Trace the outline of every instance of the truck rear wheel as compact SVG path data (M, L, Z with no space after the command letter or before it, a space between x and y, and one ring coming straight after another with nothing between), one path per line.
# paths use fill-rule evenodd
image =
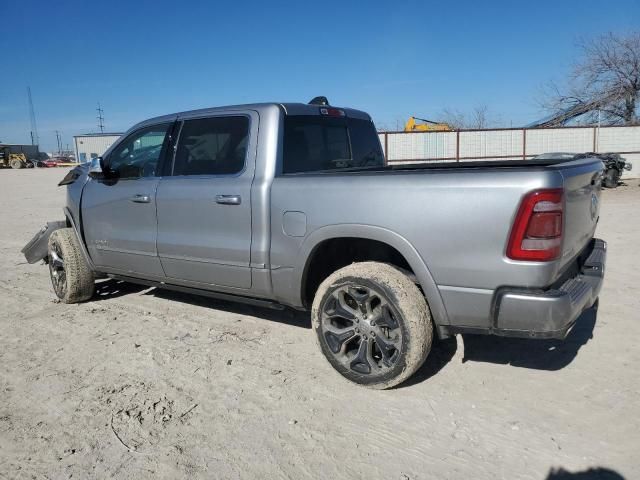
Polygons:
M48 260L51 279L54 290L59 299L65 303L78 303L90 299L93 295L95 287L93 274L83 255L76 235L72 228L63 228L55 231L50 235L48 246Z
M320 348L331 365L342 375L350 381L373 388L384 389L398 385L415 373L425 361L431 348L433 329L431 317L425 298L419 289L402 271L391 265L375 262L362 262L352 264L335 272L322 282L316 293L312 308L312 321Z

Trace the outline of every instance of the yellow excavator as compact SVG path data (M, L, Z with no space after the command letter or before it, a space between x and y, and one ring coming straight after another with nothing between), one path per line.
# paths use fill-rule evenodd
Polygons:
M440 131L450 131L452 130L451 126L445 123L441 123L412 116L411 115L405 124L404 131L407 132L417 132Z

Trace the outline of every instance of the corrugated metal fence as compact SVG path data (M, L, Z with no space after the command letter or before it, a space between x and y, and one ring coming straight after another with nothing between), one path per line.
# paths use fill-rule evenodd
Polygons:
M573 127L526 129L503 129L465 130L446 132L378 132L388 164L497 160L525 160L544 153L557 152L617 152L635 165L631 172L626 172L625 177L640 177L640 125L631 127Z

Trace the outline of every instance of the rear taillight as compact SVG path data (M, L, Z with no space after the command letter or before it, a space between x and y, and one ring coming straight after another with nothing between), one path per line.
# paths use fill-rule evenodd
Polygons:
M563 228L563 189L543 189L528 193L522 201L513 224L507 248L507 257L514 260L543 261L549 261L560 257Z

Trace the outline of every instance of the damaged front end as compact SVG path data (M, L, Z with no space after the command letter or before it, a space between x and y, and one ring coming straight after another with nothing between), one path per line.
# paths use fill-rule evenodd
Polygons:
M68 171L65 176L57 185L67 187L67 206L65 209L66 220L47 222L24 247L21 251L24 255L28 263L32 264L43 260L48 263L48 244L51 234L56 230L68 227L73 226L73 213L78 211L81 193L83 186L86 182L90 164L83 164L75 167Z
M21 251L24 255L28 263L32 264L41 260L48 261L48 246L49 238L54 231L63 228L67 227L67 222L64 220L60 221L49 222L43 227L36 234L25 246Z

